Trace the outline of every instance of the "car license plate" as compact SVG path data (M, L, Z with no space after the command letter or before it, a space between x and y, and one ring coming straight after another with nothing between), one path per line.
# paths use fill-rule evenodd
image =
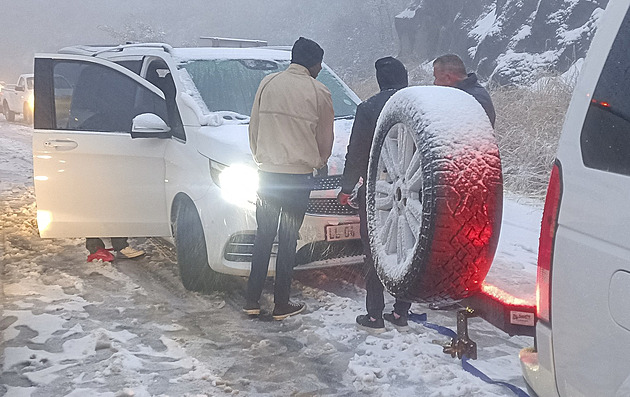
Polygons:
M331 225L325 226L326 241L335 241L353 239L360 239L360 225L357 223L353 224Z

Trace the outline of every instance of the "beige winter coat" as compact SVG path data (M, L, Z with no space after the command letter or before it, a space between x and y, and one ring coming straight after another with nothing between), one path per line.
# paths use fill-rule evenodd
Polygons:
M306 67L292 63L285 71L269 75L262 80L255 97L249 127L249 137L251 150L260 170L275 173L308 174L325 165L332 151L334 114L330 92L326 86L312 77Z

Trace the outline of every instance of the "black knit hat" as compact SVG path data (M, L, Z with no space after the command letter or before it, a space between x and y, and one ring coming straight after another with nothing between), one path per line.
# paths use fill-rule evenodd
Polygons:
M307 68L309 68L323 61L324 50L314 41L303 37L300 37L294 44L292 48L292 56L291 63L299 64Z
M408 86L408 74L406 69L402 62L395 58L391 57L385 57L377 60L375 64L377 81L381 90L388 89L400 89Z

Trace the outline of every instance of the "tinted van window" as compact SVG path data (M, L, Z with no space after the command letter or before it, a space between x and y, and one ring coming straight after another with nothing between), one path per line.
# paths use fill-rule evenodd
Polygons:
M582 156L585 166L596 169L630 176L630 50L630 13L625 16L604 66L587 113L581 136L581 144Z
M165 101L157 95L121 73L100 65L75 61L57 61L54 66L54 98L56 122L56 129L110 132L131 132L132 120L136 115L143 113L155 113L164 120L168 120Z

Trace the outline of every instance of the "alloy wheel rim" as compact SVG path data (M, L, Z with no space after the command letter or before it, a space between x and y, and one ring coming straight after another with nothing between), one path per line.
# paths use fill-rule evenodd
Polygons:
M382 146L377 168L375 188L375 205L377 238L380 244L379 249L388 257L387 262L391 263L395 262L397 267L406 267L412 256L420 236L422 224L422 162L421 151L417 149L419 145L419 134L415 134L412 129L401 122L392 126L387 133Z

